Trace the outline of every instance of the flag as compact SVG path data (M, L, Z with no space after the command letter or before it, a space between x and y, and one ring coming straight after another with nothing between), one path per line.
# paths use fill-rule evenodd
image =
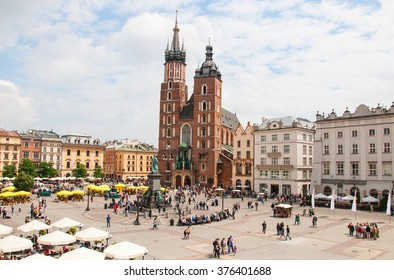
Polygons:
M391 200L391 190L388 195L387 205L386 214L390 216L391 216L391 203L392 205Z
M355 191L354 197L351 210L352 211L356 212L357 210L356 200L357 198L356 193L357 195L357 191Z
M332 196L331 200L330 209L335 210L335 203L334 198L335 194L335 190L333 190Z
M315 207L314 194L315 196L315 190L313 187L313 190L311 200L311 206L313 210Z

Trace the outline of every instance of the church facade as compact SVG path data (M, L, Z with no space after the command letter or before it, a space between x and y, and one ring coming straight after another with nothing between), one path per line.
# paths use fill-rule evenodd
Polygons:
M237 116L222 108L222 76L213 58L213 48L209 43L206 47L205 60L200 67L195 70L194 81L194 90L189 99L186 81L186 52L183 45L180 45L178 24L176 20L173 32L173 37L171 45L168 44L165 52L164 79L161 85L160 97L159 146L158 159L162 185L171 186L199 185L207 187L214 186L228 186L233 184L232 177L233 142L234 132L239 122Z

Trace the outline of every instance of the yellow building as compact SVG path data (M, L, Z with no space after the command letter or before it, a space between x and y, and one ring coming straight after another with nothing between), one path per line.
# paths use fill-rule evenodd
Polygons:
M0 176L2 176L4 169L4 165L15 165L17 171L19 167L20 150L21 146L21 138L19 134L15 131L8 131L0 128Z
M64 135L61 137L63 142L62 157L62 162L61 177L68 177L72 176L72 170L76 168L78 163L85 166L89 176L93 176L94 169L97 165L103 168L104 160L105 146L100 144L100 139L94 139L90 136L72 135Z
M143 143L135 142L129 143L120 143L114 142L107 146L106 150L104 171L106 178L113 178L119 180L123 180L137 178L147 178L147 175L151 173L152 169L152 158L155 154L157 157L158 150L153 146Z

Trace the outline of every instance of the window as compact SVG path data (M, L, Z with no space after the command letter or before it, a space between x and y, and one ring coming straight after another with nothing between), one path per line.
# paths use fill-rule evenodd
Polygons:
M337 175L344 175L344 163L340 162L342 163L337 163Z
M307 139L307 135L305 134L303 134L303 141L306 141Z
M359 175L359 164L357 163L351 163L351 175Z
M344 132L340 131L338 132L337 133L337 138L342 138L343 137L343 133Z
M237 158L241 158L241 152L239 151L237 151Z
M86 162L86 169L89 169L90 163L88 162Z
M337 148L337 154L343 154L343 145L338 145Z
M358 154L358 145L356 144L352 144L352 153L354 154Z
M66 162L66 168L68 168L69 170L70 166L70 162L68 162L70 161Z
M250 151L246 151L246 158L250 159Z
M239 139L237 142L237 146L238 148L241 147L241 141Z
M34 152L33 157L35 159L39 159L39 152Z
M325 139L328 139L329 137L329 133L327 132L326 131L323 135L324 140Z
M271 164L274 165L278 165L278 158L272 158L271 160Z
M5 147L5 151L8 151L9 150L9 146L7 144Z
M205 94L203 95L207 94L207 87L208 86L204 85L202 87L202 94Z
M352 137L357 137L358 135L358 134L357 130L353 130L352 133Z
M313 136L311 135L309 135L309 141L312 142L313 140Z
M307 158L305 157L303 157L303 165L306 166L307 164Z
M88 149L86 152L86 156L90 156L90 151Z
M23 158L29 158L29 152L23 152Z
M99 151L95 151L95 157L98 157L99 155Z
M307 172L305 169L302 173L302 179L307 179Z
M303 145L303 155L306 155L307 153L307 146L305 145Z
M206 123L206 114L202 114L202 123Z
M277 141L278 139L278 135L274 134L273 136L272 134L272 141Z
M9 159L9 158L8 154L4 154L4 159Z
M309 159L309 166L312 166L312 160L314 159L310 158Z
M71 154L71 150L69 148L67 151L67 156L70 156ZM45 153L45 150L44 151Z
M169 128L167 128L167 137L171 137L171 129Z
M325 175L329 175L330 173L330 164L328 163L324 163L323 166L323 174Z
M275 145L271 147L272 149L272 153L277 153L278 151L278 146L275 146Z
M271 179L279 179L279 171L271 171Z
M188 145L189 147L191 143L191 128L189 124L185 124L182 128L182 143L184 143Z
M266 165L267 163L267 158L261 158L260 161L261 165Z
M329 147L330 146L326 145L324 147L324 152L322 152L326 155L330 154L329 153Z
M383 171L383 175L386 176L391 176L392 174L392 163L390 162L383 162L383 167L382 165Z
M77 150L77 156L80 156L80 150Z
M24 142L24 147L29 147L29 143L28 142Z
M370 129L369 132L369 136L374 136L375 134L375 129Z
M167 113L170 113L172 110L171 104L169 102L167 105Z
M172 95L171 92L168 92L167 96L167 100L170 101L172 99Z
M390 128L384 128L383 133L385 135L389 135L390 133Z
M261 146L261 154L266 154L266 146Z
M369 146L369 153L376 153L376 147L375 143L370 143Z
M283 160L283 164L286 165L290 165L290 158L288 157L284 157Z
M267 178L268 176L268 171L264 170L260 170L260 177Z
M283 179L290 179L290 172L286 170L282 172L282 175Z
M13 160L16 160L17 158L17 154L13 154Z
M284 134L284 140L290 140L290 135L288 134Z
M247 147L250 147L250 140L247 140Z
M267 136L263 135L261 137L261 142L266 142L266 137Z
M202 111L206 111L207 109L207 104L204 100L202 103Z
M391 148L390 143L384 143L384 150L383 148L384 153L390 153L391 152Z
M290 145L284 145L284 152L285 154L289 154L290 152Z
M313 146L309 146L308 149L309 147L309 153L307 154L312 155L313 153Z
M377 174L377 172L376 163L369 163L369 175L372 176L376 176Z
M34 143L34 147L37 148L39 147L39 144L38 143Z

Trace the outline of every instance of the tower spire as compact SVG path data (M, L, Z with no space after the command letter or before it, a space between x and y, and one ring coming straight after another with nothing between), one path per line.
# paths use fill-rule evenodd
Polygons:
M180 29L178 27L177 20L178 10L176 10L176 14L175 27L173 29L174 32L173 37L171 48L173 50L178 51L180 50L179 35L179 31Z
M184 42L182 42L182 47L181 49L179 37L179 32L180 30L178 26L178 10L176 10L175 27L174 25L173 32L173 36L171 46L169 49L167 44L167 48L165 52L165 60L168 61L173 60L185 62L186 57L186 53L184 47Z

